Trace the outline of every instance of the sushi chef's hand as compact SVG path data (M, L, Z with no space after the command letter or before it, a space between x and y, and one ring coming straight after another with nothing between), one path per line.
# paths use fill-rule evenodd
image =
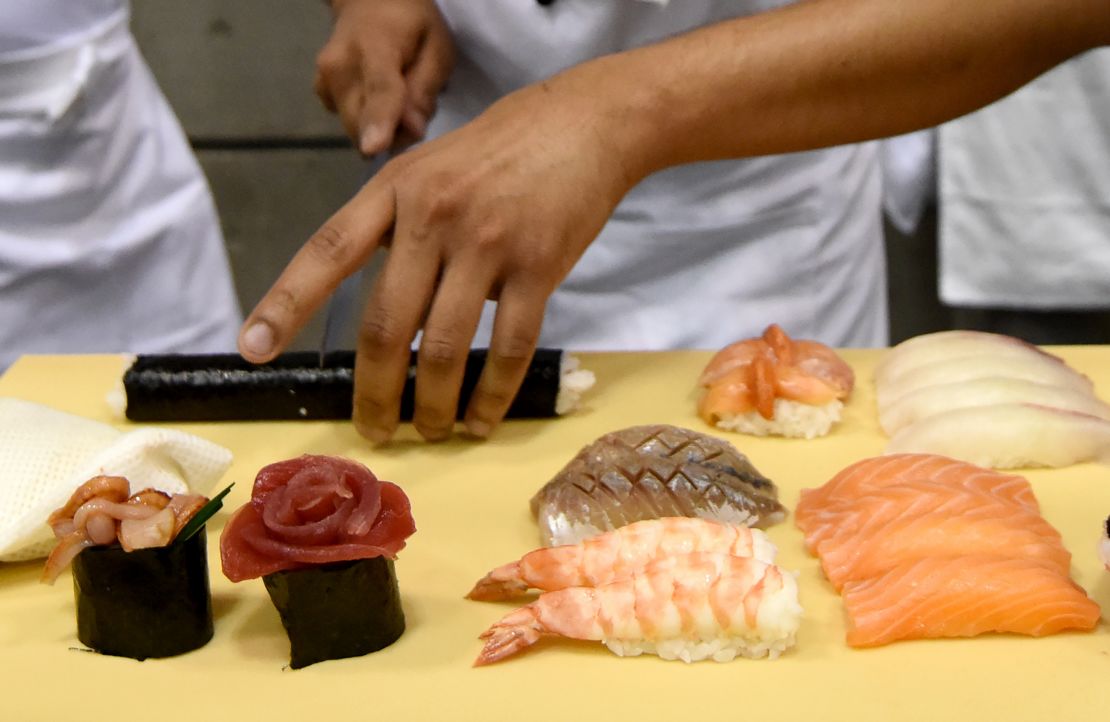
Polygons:
M252 362L267 362L288 344L344 278L360 268L380 245L390 250L364 313L359 335L355 373L354 423L362 434L377 444L389 440L398 425L400 398L406 379L412 339L423 328L415 385L415 427L427 440L445 439L453 428L466 357L486 298L498 300L490 353L464 417L470 434L485 437L502 418L521 383L537 343L547 298L597 235L621 197L643 175L629 172L631 146L623 146L621 129L629 124L626 114L600 112L596 81L568 82L559 77L508 95L466 126L395 157L309 239L248 318L238 344L243 355Z
M314 87L317 95L328 110L339 114L346 131L362 154L370 156L392 147L408 145L423 138L427 124L435 109L436 99L454 65L454 47L450 32L434 0L330 0L335 18L332 34L318 55Z

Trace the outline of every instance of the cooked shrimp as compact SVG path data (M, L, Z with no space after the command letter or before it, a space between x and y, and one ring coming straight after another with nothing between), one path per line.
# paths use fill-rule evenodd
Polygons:
M740 557L752 557L765 562L773 561L776 550L764 532L757 529L729 525L698 518L670 517L638 522L595 536L577 544L538 549L527 554L517 561L496 568L479 581L467 596L470 600L495 601L518 596L533 588L549 591L578 586L593 587L627 577L656 560L671 555L698 552L718 552Z
M542 594L536 601L507 615L479 637L486 642L474 666L489 664L511 656L547 636L600 641L620 656L634 656L647 651L668 659L729 661L738 654L751 657L776 656L793 643L801 615L795 579L771 564L750 558L717 553L699 553L663 558L627 578L596 587L574 587Z
M702 373L699 383L707 389L699 403L699 415L713 425L723 417L758 411L765 420L774 416L774 400L780 398L815 406L821 406L848 396L854 384L854 372L833 350L817 342L805 340L793 341L777 324L771 324L760 338L742 340L724 348L713 357Z

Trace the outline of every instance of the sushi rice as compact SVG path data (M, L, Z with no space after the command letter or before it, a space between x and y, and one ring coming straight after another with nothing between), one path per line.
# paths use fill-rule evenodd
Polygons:
M840 421L843 401L835 400L823 405L812 405L781 398L775 398L772 419L766 419L756 411L740 414L722 414L715 424L721 429L759 436L779 435L787 437L811 439L828 434L834 424Z
M594 372L581 368L579 359L565 352L561 358L560 373L560 382L556 402L556 414L561 416L574 411L578 408L580 397L594 385L596 380Z
M783 588L763 599L759 607L756 627L739 634L722 634L719 626L710 619L699 625L714 634L695 638L672 638L656 640L639 640L607 639L602 641L613 653L623 657L638 656L645 653L654 654L665 660L681 660L688 663L711 659L717 662L728 662L738 657L775 659L794 645L803 612L798 600L798 590L795 574L783 572Z

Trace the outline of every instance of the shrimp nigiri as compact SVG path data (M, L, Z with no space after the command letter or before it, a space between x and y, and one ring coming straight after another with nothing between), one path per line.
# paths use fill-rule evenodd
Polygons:
M624 578L665 556L698 552L718 552L740 557L751 557L770 564L777 550L764 532L744 526L734 526L697 518L669 517L661 519L637 522L591 538L577 544L537 549L525 555L519 560L496 568L479 581L466 597L473 600L492 601L513 598L533 588L549 591L578 586L592 587Z
M748 558L716 553L697 553L664 558L627 578L595 587L574 587L542 594L535 602L509 613L479 637L486 642L474 665L486 665L516 654L546 636L601 641L618 656L635 656L648 651L666 659L730 661L737 656L775 658L793 644L802 613L794 577L774 565Z

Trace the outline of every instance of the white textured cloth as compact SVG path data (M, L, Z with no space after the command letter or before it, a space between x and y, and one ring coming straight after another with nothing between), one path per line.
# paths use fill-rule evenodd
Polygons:
M47 556L55 541L46 521L51 512L63 505L77 487L97 474L128 477L134 491L152 487L171 494L186 492L209 494L231 464L231 451L188 433L162 428L144 428L124 433L105 424L18 399L0 397L0 467L5 471L0 479L0 562L22 561Z

